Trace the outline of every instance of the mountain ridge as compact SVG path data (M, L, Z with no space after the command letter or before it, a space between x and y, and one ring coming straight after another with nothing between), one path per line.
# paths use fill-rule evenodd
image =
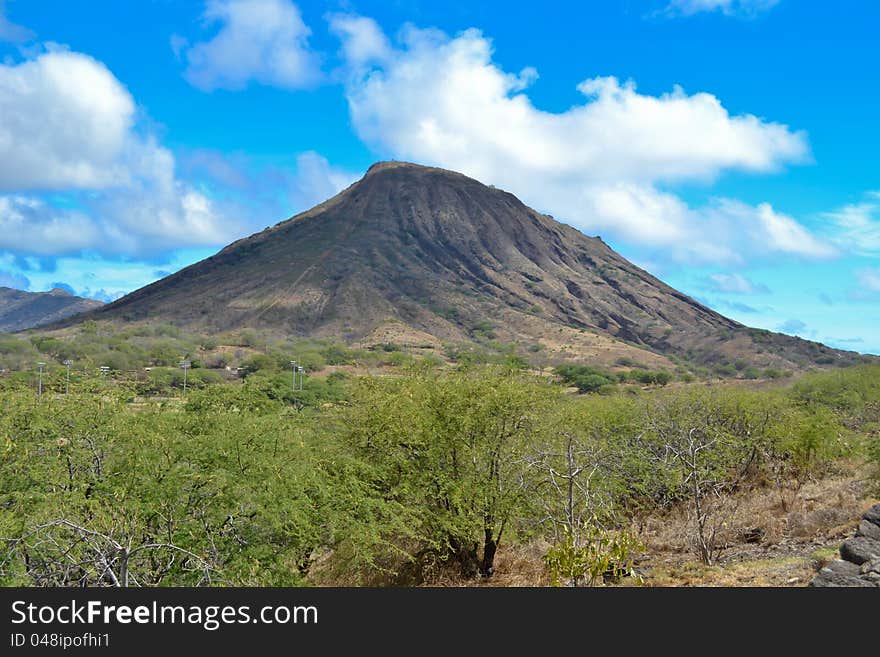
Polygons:
M62 320L70 316L102 306L100 301L78 297L60 288L54 288L47 292L30 292L7 287L0 287L0 332L14 332L38 327Z
M796 338L750 329L697 302L622 257L601 240L529 208L510 192L490 187L457 172L398 161L374 163L360 180L317 206L252 235L233 242L210 257L90 313L90 317L125 321L164 320L210 332L250 328L273 330L295 336L335 337L351 342L362 341L384 325L397 323L445 342L471 341L491 335L504 342L543 341L551 332L582 332L660 354L712 361L713 354L786 364L823 358L838 362L850 358L842 352ZM755 359L756 339L773 347L764 358Z

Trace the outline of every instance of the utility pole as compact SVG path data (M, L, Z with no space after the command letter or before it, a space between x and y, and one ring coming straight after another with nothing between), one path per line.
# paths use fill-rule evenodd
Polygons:
M72 361L68 359L63 361L63 363L66 367L66 382L65 395L69 395L70 379L70 368Z
M295 393L297 389L296 383L297 379L296 377L298 369L298 364L296 360L292 360L288 363L292 366L292 392Z
M38 402L42 397L42 381L43 369L47 363L41 362L37 363L39 369L38 386Z
M186 393L187 381L187 370L191 365L190 361L184 359L180 362L180 366L183 370L183 396L185 397Z
M303 384L304 374L305 372L304 367L300 366L298 368L300 375L299 389L301 393L302 389L303 391Z
M105 365L106 366L100 366L101 375L103 380L106 380L106 374L110 371L110 367Z

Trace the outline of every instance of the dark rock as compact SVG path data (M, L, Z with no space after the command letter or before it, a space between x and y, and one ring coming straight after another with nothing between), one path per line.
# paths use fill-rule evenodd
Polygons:
M846 560L859 565L876 559L880 559L880 541L862 536L856 536L845 541L840 549L841 556Z
M863 519L869 521L875 525L880 526L880 504L876 504L863 515Z
M824 569L809 584L810 587L874 587L874 584L866 580L836 573Z
M862 536L880 541L880 526L877 525L867 520L863 519L860 523L855 536Z
M827 573L825 572L852 577L857 577L862 573L860 566L848 561L840 560L836 560L829 563L821 569L820 573Z

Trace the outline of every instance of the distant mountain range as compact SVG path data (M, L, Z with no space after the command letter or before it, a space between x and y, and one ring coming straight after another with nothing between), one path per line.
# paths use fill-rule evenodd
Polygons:
M23 291L6 287L0 287L0 332L12 332L40 326L61 320L70 316L100 307L104 304L99 301L77 297L60 288L55 288L48 292L37 293Z
M393 341L404 344L499 340L529 345L565 359L612 360L631 358L649 365L680 358L694 362L796 367L812 364L845 364L861 357L797 338L746 327L702 305L621 257L598 237L591 237L528 207L511 194L451 171L400 162L375 163L362 179L326 202L250 237L236 241L217 254L93 311L83 317L125 322L164 321L212 333L249 327L294 336L331 337L360 344Z

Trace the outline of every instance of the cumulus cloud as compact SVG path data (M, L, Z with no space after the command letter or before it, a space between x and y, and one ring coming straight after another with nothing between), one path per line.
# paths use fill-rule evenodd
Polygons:
M346 92L356 133L379 151L400 158L450 168L514 192L531 205L589 232L609 233L633 244L664 248L675 259L710 262L738 262L754 252L814 257L832 256L835 251L792 218L763 203L753 207L730 199L717 199L695 209L662 186L682 182L710 182L726 171L766 173L811 159L805 134L749 114L731 115L716 96L706 93L688 94L679 87L659 96L638 93L635 84L610 77L593 77L577 85L585 100L566 111L552 114L535 107L525 91L538 75L532 68L511 74L494 63L491 41L473 28L452 38L438 31L404 27L398 46L389 49L355 46L362 32L374 33L379 27L368 21L358 29L335 27L342 40L342 55L351 58ZM371 65L363 65L369 52Z
M289 177L289 182L286 186L291 206L299 210L305 210L333 196L352 184L362 176L331 165L326 158L315 152L307 152L297 156L295 174Z
M101 232L90 217L82 211L65 209L60 211L38 198L18 195L0 197L0 249L8 250L40 256L75 252L88 249L99 242Z
M12 22L6 17L5 0L0 0L0 42L7 41L5 42L19 43L27 41L33 38L33 32L27 28Z
M194 86L204 91L219 89L237 90L245 88L250 82L292 89L310 86L320 78L320 59L307 43L311 31L304 22L297 6L288 0L208 0L202 17L208 26L219 25L219 30L211 40L198 42L188 47L179 37L172 44L177 54L185 57L187 64L185 77Z
M0 247L22 255L45 256L91 251L109 255L143 256L179 246L220 244L238 235L239 225L224 215L205 194L177 178L175 156L136 124L136 102L118 79L100 62L86 55L52 46L28 60L0 65Z
M513 162L535 173L550 173L560 178L643 182L658 181L710 180L726 169L756 172L776 171L788 162L802 162L810 156L804 134L750 115L731 116L716 97L704 92L688 96L680 87L661 97L639 94L633 82L622 83L614 77L591 78L578 85L586 101L561 114L539 111L522 92L535 77L533 68L511 75L492 63L492 43L477 30L468 30L451 39L434 30L404 29L402 49L396 50L385 63L352 80L347 93L357 131L368 140L415 157L444 159L488 176L502 163ZM343 35L343 54L348 45Z
M343 48L343 57L350 66L358 67L368 64L387 60L392 53L392 47L387 37L377 23L372 18L349 14L330 14L329 19L330 31L341 39Z
M124 182L127 172L122 162L130 145L135 106L132 96L103 64L84 54L54 49L31 60L16 64L0 65L0 190L94 188Z
M241 229L232 228L236 222L222 222L211 201L201 194L178 183L170 189L152 186L138 186L109 193L102 193L89 200L83 209L60 208L38 197L15 195L0 196L0 249L37 256L57 256L89 252L110 256L148 257L175 248L205 245L220 245L241 234Z
M687 17L702 13L719 12L726 16L754 17L777 6L780 0L671 0L667 6L659 13L669 16L680 16Z
M710 287L713 291L731 294L752 295L770 293L766 285L754 283L741 274L735 273L719 273L710 275L708 280Z

